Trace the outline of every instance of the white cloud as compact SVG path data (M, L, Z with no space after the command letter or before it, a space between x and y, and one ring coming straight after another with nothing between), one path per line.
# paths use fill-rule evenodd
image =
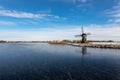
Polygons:
M60 19L60 17L58 16L53 17L56 19Z
M120 18L120 11L114 14L113 13L113 17Z
M53 15L49 13L46 11L40 12L39 10L40 13L39 14L37 13L24 12L22 11L10 10L4 9L4 8L0 6L0 16L4 16L18 18L23 18L34 19L38 18L36 19L42 19L49 18L47 19L52 18L57 19L61 19L59 16L55 15ZM44 12L44 13L43 14L43 12Z
M24 12L12 10L0 10L0 16L6 16L20 18L41 18L46 17L51 15L45 14L37 14Z
M104 11L105 14L109 15L112 19L109 19L108 22L119 23L120 23L119 19L120 21L120 3L116 4L118 5L113 6L113 8L109 9Z
M31 23L29 24L37 24L41 21L40 20L50 23L52 21L61 20L65 20L68 18L57 16L59 15L55 15L51 14L51 10L49 8L48 13L46 9L46 11L39 11L36 13L25 12L21 11L11 10L5 9L4 7L0 6L0 16L10 17L15 18L22 18L25 20L21 21L14 22L8 21L0 21L0 25L13 25L17 24L15 25L19 24L17 25L21 24L25 24L23 23L27 24Z
M77 0L83 3L85 3L89 0Z
M120 23L120 19L117 19L113 21L116 23Z
M87 4L92 2L92 0L75 0L76 3L81 2L83 4Z
M7 26L12 25L16 25L16 23L8 21L0 21L0 25L9 25Z
M68 3L75 4L79 2L83 3L87 3L88 1L92 1L90 0L52 0L50 1L59 2L63 2Z
M93 0L76 0L76 8L84 13L88 13L86 12L89 11L93 8L92 1Z
M73 26L72 28L56 29L47 28L47 29L30 30L11 30L13 31L9 30L0 30L0 39L7 40L60 40L67 39L71 40L76 39L82 39L80 38L75 38L74 36L78 34L81 34L81 26ZM118 40L116 41L120 40L120 27L119 27L120 25L116 24L108 24L104 25L89 25L84 27L84 29L86 33L89 32L92 34L89 36L88 35L88 39L97 40Z

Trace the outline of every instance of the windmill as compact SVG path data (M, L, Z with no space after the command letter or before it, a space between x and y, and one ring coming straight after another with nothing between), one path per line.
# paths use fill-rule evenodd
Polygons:
M81 35L75 35L75 37L77 37L81 36L82 38L81 43L86 43L87 41L87 35L90 35L90 33L85 33L83 27L81 27L82 33Z

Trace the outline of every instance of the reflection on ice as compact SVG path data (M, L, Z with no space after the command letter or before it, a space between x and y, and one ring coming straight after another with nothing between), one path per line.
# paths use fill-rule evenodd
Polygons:
M38 44L39 43L35 44L0 44L0 80L120 80L120 50L104 49L98 49L83 47L66 46L58 45Z

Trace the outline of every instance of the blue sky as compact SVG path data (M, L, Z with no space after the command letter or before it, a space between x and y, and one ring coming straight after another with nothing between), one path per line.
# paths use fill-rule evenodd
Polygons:
M106 40L112 39L113 40L120 40L118 37L120 37L119 33L120 29L120 0L0 0L0 39L7 40L54 40L71 39L77 39L73 37L76 34L80 34L81 32L81 26L84 26L86 31L91 32L92 35L88 38L90 39L101 40L105 39Z

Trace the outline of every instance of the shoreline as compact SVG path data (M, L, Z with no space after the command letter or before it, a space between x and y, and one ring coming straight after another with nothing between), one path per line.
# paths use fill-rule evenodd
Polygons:
M20 41L16 42L1 42L1 44L8 43L46 43L52 45L68 45L80 47L85 47L98 48L102 48L107 49L105 48L110 49L120 49L120 42L96 42L82 43L50 43L46 41L47 42L43 41Z
M112 43L106 42L108 43L101 43L103 42L97 43L99 42L95 43L94 42L92 43L69 43L69 45L81 47L86 47L99 48L103 48L116 49L120 49L120 43Z

